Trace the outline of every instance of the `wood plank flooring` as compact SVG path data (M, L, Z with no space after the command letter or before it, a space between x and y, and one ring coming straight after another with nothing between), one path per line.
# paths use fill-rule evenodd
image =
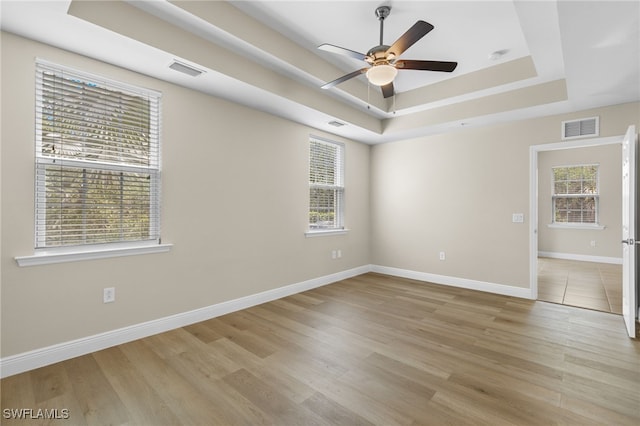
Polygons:
M370 273L262 305L3 379L1 383L2 424L143 425L516 425L640 425L640 342L626 337L622 316L549 303L501 296ZM59 410L53 414L68 414L69 419L13 419L6 415L13 409L32 409L31 417L38 416L38 409Z

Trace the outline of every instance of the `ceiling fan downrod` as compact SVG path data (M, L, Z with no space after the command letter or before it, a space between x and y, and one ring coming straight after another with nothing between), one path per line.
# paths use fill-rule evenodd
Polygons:
M375 10L375 14L377 17L380 23L380 32L379 45L383 45L383 36L384 22L385 18L389 16L391 8L388 6L380 6Z

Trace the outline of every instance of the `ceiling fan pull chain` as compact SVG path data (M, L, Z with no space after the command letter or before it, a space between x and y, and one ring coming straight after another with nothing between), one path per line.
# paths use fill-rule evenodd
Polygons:
M371 84L369 80L367 78L367 85L368 89L367 94L367 109L371 110L370 109L371 107L370 104L370 88Z

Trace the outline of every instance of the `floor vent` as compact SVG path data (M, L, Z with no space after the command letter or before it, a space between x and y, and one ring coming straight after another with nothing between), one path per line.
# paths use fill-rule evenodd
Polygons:
M586 137L595 137L599 136L599 117L591 117L577 120L565 121L562 122L562 140Z

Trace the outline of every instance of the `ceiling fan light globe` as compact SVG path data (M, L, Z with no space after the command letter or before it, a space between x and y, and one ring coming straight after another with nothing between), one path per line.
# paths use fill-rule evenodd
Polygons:
M384 65L380 65L374 66L367 71L366 75L370 83L377 86L383 86L388 84L392 82L397 74L397 69L390 65L382 64Z

